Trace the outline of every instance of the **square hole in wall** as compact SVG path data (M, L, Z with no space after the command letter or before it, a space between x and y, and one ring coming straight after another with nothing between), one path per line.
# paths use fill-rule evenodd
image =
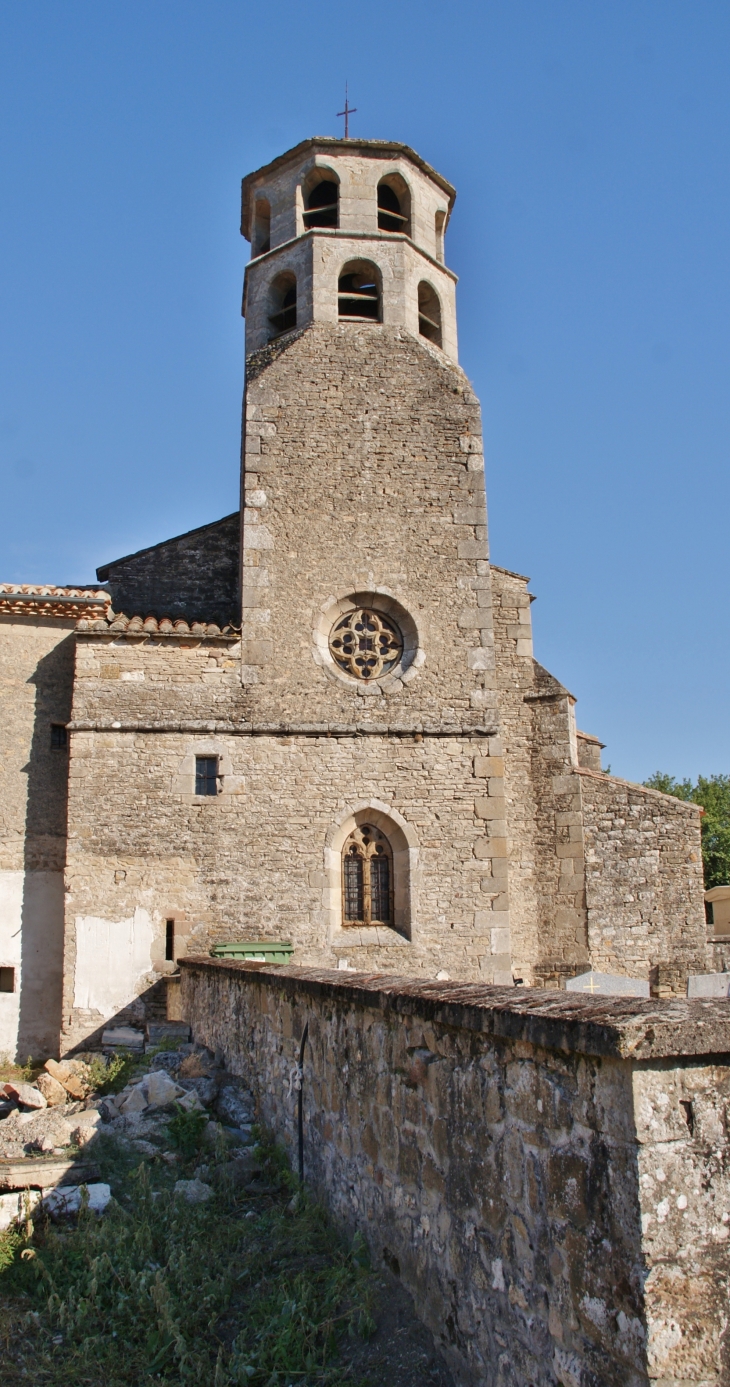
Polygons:
M51 724L51 749L65 750L67 746L68 740L67 727L62 724Z
M0 993L13 993L15 990L15 967L0 967Z

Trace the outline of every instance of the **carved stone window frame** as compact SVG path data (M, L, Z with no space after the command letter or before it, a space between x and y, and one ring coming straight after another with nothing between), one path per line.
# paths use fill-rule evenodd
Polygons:
M244 792L244 777L234 775L229 748L223 742L201 739L189 745L179 764L176 772L173 777L172 792L182 798L183 802L204 806L214 806L220 801L221 797ZM196 795L195 790L197 757L217 758L218 764L219 791L217 795Z
M426 658L418 625L412 614L389 589L378 587L366 590L351 588L329 596L316 613L312 639L312 657L329 679L359 695L384 694L400 691L416 677ZM403 650L397 665L382 676L369 680L358 679L340 668L333 657L330 648L330 636L335 625L344 616L359 608L372 610L388 618L397 625L403 639Z
M416 926L420 877L420 856L419 841L413 826L393 807L375 798L348 805L326 835L324 853L325 883L323 894L323 906L329 922L329 945L334 948L352 949L359 946L408 947L413 940ZM364 825L371 825L378 829L387 840L391 854L392 921L390 925L379 923L343 925L343 850L354 831Z

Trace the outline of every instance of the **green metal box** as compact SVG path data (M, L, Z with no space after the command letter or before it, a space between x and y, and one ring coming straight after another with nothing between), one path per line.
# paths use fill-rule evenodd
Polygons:
M293 943L286 941L277 941L269 939L216 944L212 946L211 953L212 957L246 960L254 962L263 962L275 964L287 964L291 962L293 951Z

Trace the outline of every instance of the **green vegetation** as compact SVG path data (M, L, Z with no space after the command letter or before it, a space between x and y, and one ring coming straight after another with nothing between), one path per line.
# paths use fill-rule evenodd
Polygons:
M679 799L701 805L705 811L701 821L702 851L706 890L718 885L730 884L730 776L720 774L707 777L699 776L696 785L689 779L678 781L669 774L657 772L644 782L647 787L673 795Z
M92 1089L99 1095L107 1095L119 1092L125 1087L134 1073L140 1066L140 1057L126 1051L112 1056L107 1060L101 1055L95 1055L87 1062L88 1076Z
M300 1193L281 1153L269 1144L257 1147L258 1183L239 1189L221 1164L214 1194L206 1203L192 1205L173 1193L174 1181L194 1173L180 1163L172 1170L161 1160L143 1163L109 1137L103 1137L93 1153L118 1198L101 1220L83 1210L75 1227L36 1224L36 1232L0 1235L0 1332L4 1387L31 1381L39 1387L129 1387L150 1381L217 1387L305 1387L362 1382L348 1367L340 1349L371 1332L372 1276L361 1240L346 1246L321 1210Z
M8 1054L2 1053L0 1057L0 1085L6 1081L17 1080L27 1082L33 1082L37 1076L42 1066L34 1061L30 1055L24 1065L14 1063Z
M183 1157L190 1158L199 1150L203 1132L207 1125L207 1114L204 1112L184 1110L179 1104L175 1104L175 1112L168 1124L168 1129L172 1146L181 1152Z

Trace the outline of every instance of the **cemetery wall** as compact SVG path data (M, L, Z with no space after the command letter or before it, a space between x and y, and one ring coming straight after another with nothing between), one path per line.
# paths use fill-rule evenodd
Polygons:
M183 1005L197 1040L223 1052L227 1067L244 1078L256 1096L259 1118L286 1146L296 1170L298 1060L306 1026L302 1082L305 1182L350 1230L361 1229L373 1253L400 1276L462 1385L549 1387L636 1387L647 1383L721 1385L723 1374L730 1219L727 1120L730 1097L730 1023L726 1003L592 998L289 968L256 968L192 957L182 964Z

